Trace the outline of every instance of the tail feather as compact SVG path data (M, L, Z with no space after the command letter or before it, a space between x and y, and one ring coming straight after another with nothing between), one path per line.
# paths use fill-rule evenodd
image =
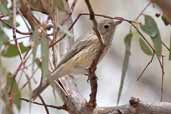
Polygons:
M48 87L51 82L52 82L53 84L54 80L58 80L58 78L59 78L63 75L62 71L63 72L62 70L58 69L57 70L53 72L49 78L41 83L37 88L33 90L32 95L32 99L34 100Z

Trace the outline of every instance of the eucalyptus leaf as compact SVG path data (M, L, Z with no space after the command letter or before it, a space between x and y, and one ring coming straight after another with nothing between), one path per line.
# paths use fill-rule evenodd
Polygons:
M33 32L32 39L34 45L33 46L33 51L32 49L33 53L33 63L36 63L37 64L40 69L41 67L42 75L45 79L47 77L49 72L48 68L49 54L49 43L45 33L41 32L43 33L41 33L36 30ZM36 62L38 62L36 56L37 52L37 48L40 44L41 48L41 56L42 62L41 60L39 65L39 63ZM34 71L34 64L32 70Z
M1 55L5 57L14 57L19 55L17 46L15 45L17 44L13 44L7 43L9 44L6 44L4 49L1 51ZM30 46L24 46L23 43L19 43L20 49L21 49L21 53L23 53L29 50L30 48Z
M42 65L42 69L43 77L46 78L47 78L47 77L49 73L48 67L49 55L49 45L48 40L45 35L46 34L44 34L41 39L41 51Z
M121 97L121 96L124 84L125 79L126 77L126 73L128 69L129 59L131 52L130 53L131 49L131 43L133 35L131 31L130 33L128 33L124 39L125 47L125 52L124 59L122 67L122 71L120 83L118 95L117 99L117 103L118 105Z
M9 38L6 34L2 29L0 26L0 47L1 49L2 45L7 44L9 39Z
M37 49L40 43L40 37L38 32L36 28L31 37L32 41L32 45L33 43L32 48L33 60L33 64L35 60L36 59ZM34 66L35 65L33 65L33 66Z
M21 108L21 100L20 99L21 95L21 91L20 91L17 83L15 79L13 78L11 73L8 73L7 78L7 90L9 91L11 96L9 97L12 97L13 101L13 102L17 107L19 111Z
M140 37L139 39L139 43L142 50L145 54L152 56L153 54L152 50L144 41L144 39L143 41Z
M149 35L153 43L156 54L156 55L161 56L162 50L162 43L160 34L159 29L156 22L155 21L152 17L148 15L144 15L145 19L145 23L143 26L141 23L140 27L145 33ZM141 42L140 44L142 44Z
M7 19L9 20L2 20L5 22L1 24L3 25L3 26L7 28L11 28L8 26L7 25L7 24L11 26L12 26L12 22L13 22L12 18ZM17 21L16 23L16 27L19 27L20 25Z
M9 14L10 12L9 8L7 8L7 3L1 2L0 3L0 11L4 16L5 14L5 16Z

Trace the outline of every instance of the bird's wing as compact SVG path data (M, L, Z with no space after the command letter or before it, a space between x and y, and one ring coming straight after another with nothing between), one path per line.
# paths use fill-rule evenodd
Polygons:
M57 66L58 67L59 67L63 64L65 63L70 59L76 55L84 49L93 43L92 39L93 41L93 37L95 37L97 36L93 34L89 34L87 38L86 36L85 38L80 40L80 39L77 40L69 52L67 52L67 53L61 60Z

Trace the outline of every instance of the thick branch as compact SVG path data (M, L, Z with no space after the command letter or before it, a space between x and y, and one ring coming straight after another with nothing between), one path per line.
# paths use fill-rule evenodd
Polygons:
M70 77L64 77L61 81L65 90L68 95L63 94L63 96L65 96L64 100L66 108L67 111L72 114L171 114L171 103L163 102L164 103L149 104L143 103L138 100L139 99L133 98L131 99L128 104L114 107L97 107L93 110L90 110L88 106L87 108L87 102L85 98L79 93L78 89L74 83L72 78Z

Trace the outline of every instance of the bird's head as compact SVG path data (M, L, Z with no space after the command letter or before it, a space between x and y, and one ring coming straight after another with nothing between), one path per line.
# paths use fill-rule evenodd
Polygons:
M112 37L114 32L117 25L121 23L121 21L115 21L111 19L106 19L102 21L98 24L98 29L102 37L104 45L105 44L107 44L112 42Z

